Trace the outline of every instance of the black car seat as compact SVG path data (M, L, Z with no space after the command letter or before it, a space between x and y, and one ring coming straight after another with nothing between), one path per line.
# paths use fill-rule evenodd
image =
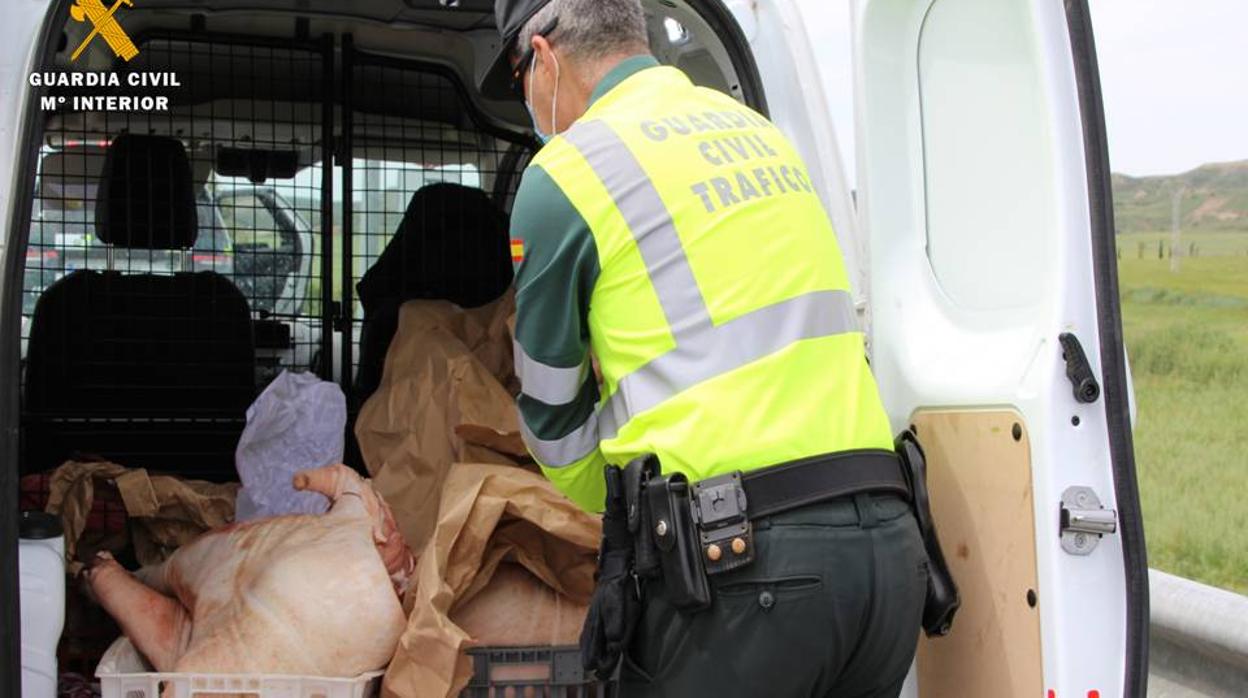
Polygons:
M364 311L361 331L359 365L355 383L356 404L362 404L379 385L387 349L397 330L399 307L409 299L444 299L464 307L478 307L499 298L512 283L513 271L509 248L507 217L483 190L452 183L429 184L414 193L396 232L374 264L355 286Z
M158 274L78 269L50 286L40 297L32 316L24 392L26 465L29 470L50 467L78 452L96 455L124 464L213 479L234 479L233 453L255 390L255 358L248 301L229 279L215 272ZM115 248L186 251L193 246L199 229L189 160L181 143L173 138L121 135L108 148L97 196L95 225L98 240Z

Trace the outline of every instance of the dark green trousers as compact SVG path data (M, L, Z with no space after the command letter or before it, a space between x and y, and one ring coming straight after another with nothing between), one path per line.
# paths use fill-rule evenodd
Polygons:
M810 696L844 698L897 697L915 653L927 580L927 557L907 502L895 496L862 494L790 511L756 522L756 560L748 567L712 577L713 606L690 616L677 611L665 598L662 582L648 582L643 590L644 613L620 672L621 696L674 698L727 697L804 698Z

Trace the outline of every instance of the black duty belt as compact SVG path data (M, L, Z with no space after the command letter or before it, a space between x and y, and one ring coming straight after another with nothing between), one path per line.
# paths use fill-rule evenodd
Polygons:
M821 455L743 473L739 478L748 503L746 510L749 519L756 519L824 501L861 492L891 492L908 499L910 491L897 454L891 451L875 450L860 450ZM695 489L702 483L694 483Z
M691 609L703 608L711 602L707 577L749 565L755 554L752 522L760 518L860 492L890 492L909 499L910 490L897 453L881 450L861 450L822 455L746 472L737 471L690 483L681 472L662 477L659 463L652 457L636 460L625 469L621 482L627 504L627 525L635 544L635 572L642 577L663 574L670 598L677 607Z

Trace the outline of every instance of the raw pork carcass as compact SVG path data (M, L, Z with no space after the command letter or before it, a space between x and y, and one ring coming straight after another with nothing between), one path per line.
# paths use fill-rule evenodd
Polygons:
M333 502L330 511L321 515L289 515L232 525L208 533L175 552L165 563L131 574L105 553L87 573L91 590L137 648L159 672L295 674L350 677L386 666L407 621L399 599L416 564L402 539L389 509L368 483L344 465L335 465L299 473L294 480L295 488L323 493Z
M450 619L468 634L476 645L509 647L576 644L588 609L586 605L562 597L518 563L502 562L488 583L477 595L451 610Z

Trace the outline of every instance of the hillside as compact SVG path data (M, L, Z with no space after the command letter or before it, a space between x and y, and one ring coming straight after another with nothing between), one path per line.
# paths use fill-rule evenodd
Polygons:
M1206 164L1188 172L1176 175L1138 177L1116 174L1112 176L1116 225L1119 233L1133 233L1167 231L1171 228L1171 195L1180 186L1186 186L1182 207L1182 224L1184 231L1248 231L1248 161Z

